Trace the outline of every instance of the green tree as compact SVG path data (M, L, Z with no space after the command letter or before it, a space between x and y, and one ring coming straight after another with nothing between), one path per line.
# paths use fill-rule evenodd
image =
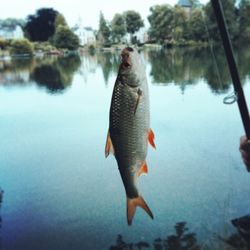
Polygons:
M179 41L186 38L187 31L188 25L187 27L188 19L187 14L183 8L177 5L176 5L173 10L173 16L172 25L173 29L172 30L172 34L173 38L177 41Z
M244 41L250 41L250 0L241 0L239 7L239 37Z
M32 15L28 15L27 22L24 28L27 39L28 38L32 41L46 41L55 34L55 27L54 23L56 18L59 13L55 10L52 8L43 8L36 11L36 14Z
M110 40L111 32L110 28L106 21L102 12L100 12L99 27L98 34L98 38L101 43L105 46L105 45L109 45L110 44Z
M33 45L26 39L15 39L17 40L13 40L11 44L11 49L10 51L12 55L20 55L25 54L32 55L33 53Z
M57 30L56 31L53 41L54 41L54 45L58 48L68 49L71 50L75 50L79 48L79 40L78 36L73 33L68 27L64 26L59 26Z
M148 20L150 24L149 32L150 38L151 40L155 40L160 43L163 43L165 39L170 38L171 38L172 30L173 10L173 9L170 5L166 4L162 5L157 5L150 8L150 10L151 14L148 16Z
M124 15L126 24L127 32L130 33L131 36L130 39L132 42L132 37L134 33L138 31L140 28L144 26L143 20L142 19L139 13L135 11L131 10L124 12Z
M5 50L7 47L9 45L7 40L2 38L0 38L0 50Z
M222 6L223 6L224 14L228 28L228 29L231 39L236 39L238 35L238 31L237 16L236 14L237 10L235 6L236 4L236 0L221 0ZM217 41L220 39L220 36L217 24L216 19L211 3L211 1L209 1L207 5L205 7L205 11L207 18L206 22L208 27L211 38Z
M58 13L56 16L54 24L55 30L57 30L57 29L61 24L61 26L65 26L68 27L68 25L66 21L66 20L62 14Z
M199 8L195 8L197 9L194 9L188 23L189 27L189 37L194 40L197 41L205 41L207 37L204 20L203 14L203 10Z
M111 25L112 37L114 42L121 42L122 38L126 33L126 24L123 15L119 14L115 14L115 15L112 20Z

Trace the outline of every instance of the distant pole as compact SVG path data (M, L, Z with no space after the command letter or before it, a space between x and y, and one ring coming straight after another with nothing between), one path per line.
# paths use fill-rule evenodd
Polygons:
M214 10L221 36L225 53L226 55L227 61L231 76L235 92L236 92L238 99L238 101L237 101L243 124L247 138L250 139L250 123L249 114L246 102L240 80L239 75L235 61L231 42L225 21L225 20L222 8L221 1L219 0L211 0L212 4Z

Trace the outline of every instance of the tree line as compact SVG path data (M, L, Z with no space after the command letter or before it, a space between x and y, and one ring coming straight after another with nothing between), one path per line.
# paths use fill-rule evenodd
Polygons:
M190 0L192 7L188 10L178 5L172 6L168 4L157 5L150 7L150 12L148 17L149 27L147 31L147 42L152 43L176 45L184 45L202 43L207 42L209 39L216 42L220 41L220 36L210 0L206 5L201 5L198 0ZM12 19L0 20L0 27L12 27L17 24L21 25L24 31L25 37L30 41L15 41L10 45L14 51L18 52L23 50L27 53L32 53L33 49L29 42L46 42L55 47L61 49L75 50L79 48L80 44L79 38L68 25L63 15L52 8L37 9L36 13L28 16L25 21L17 19ZM130 43L138 43L135 33L141 29L144 25L144 21L139 13L133 10L128 10L122 13L116 13L113 17L111 21L106 20L102 12L100 13L98 30L95 33L98 44L102 47L109 47L114 44L118 43L125 42L124 37L128 35ZM226 20L232 41L241 41L250 42L250 0L221 0L223 7ZM0 48L4 50L4 47L9 46L8 41L4 41L0 39Z
M163 44L167 43L183 45L192 42L204 42L210 39L217 42L220 38L212 6L210 1L205 5L201 5L198 0L190 0L191 8L188 10L178 5L172 6L168 4L156 5L151 7L149 16L147 18L150 25L148 30L149 42ZM123 36L128 32L131 36L143 26L143 21L139 13L132 11L128 11L121 14L116 14L110 22L105 19L102 13L100 15L99 28L98 33L103 45L109 44L116 41L120 41ZM231 37L233 41L237 40L250 41L250 0L242 0L238 1L234 0L221 0L223 7L226 20ZM136 42L135 38L130 41L132 42Z
M63 48L71 50L76 50L79 46L79 39L69 27L63 15L57 11L51 8L44 8L37 10L36 15L29 15L27 19L26 25L24 26L25 36L31 41L35 41L44 42L49 41L53 45L58 48Z
M0 26L3 28L14 28L17 24L21 26L24 32L25 39L19 39L11 41L6 39L0 39L0 49L4 49L8 48L12 54L33 54L34 49L44 49L48 48L51 50L54 48L71 50L75 50L79 48L80 42L78 37L71 29L68 25L63 15L57 11L52 8L41 8L36 11L36 13L28 16L25 21L19 20L20 19L9 18L5 20L0 20ZM44 46L39 45L38 43L44 43Z

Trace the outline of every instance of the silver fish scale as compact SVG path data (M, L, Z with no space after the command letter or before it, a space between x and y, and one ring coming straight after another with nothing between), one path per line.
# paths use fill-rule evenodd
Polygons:
M135 115L134 112L135 106L138 95L137 92L139 88L132 88L127 85L117 82L115 85L112 101L110 113L110 133L115 152L115 156L117 160L120 169L129 168L134 172L138 169L145 160L147 152L147 133L149 129L149 110L148 93L147 86L139 86L144 89L142 89L142 94Z

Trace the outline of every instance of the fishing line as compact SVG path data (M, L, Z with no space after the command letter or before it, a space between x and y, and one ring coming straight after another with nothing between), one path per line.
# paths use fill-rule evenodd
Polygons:
M214 50L213 43L211 40L211 37L209 31L207 22L205 13L203 8L201 8L202 18L203 23L205 28L206 36L207 34L207 39L212 56L212 57L215 67L216 74L218 78L219 84L221 88L222 89L223 89L223 85L220 73L218 64L216 58ZM227 104L224 102L224 100L223 99L223 103ZM228 104L230 103L226 103Z
M218 63L216 59L215 53L212 40L209 32L208 25L204 9L201 9L203 23L205 28L207 38L210 50L212 55L212 59L214 63L215 67L215 71L218 78L219 84L222 90L223 88L223 86L221 76L219 69ZM223 104L227 104L228 105L232 104L237 101L238 101L238 93L234 91L234 92L230 94L223 98ZM233 177L231 173L230 171L228 177L229 183L232 183L233 181ZM212 6L211 7L212 9Z

